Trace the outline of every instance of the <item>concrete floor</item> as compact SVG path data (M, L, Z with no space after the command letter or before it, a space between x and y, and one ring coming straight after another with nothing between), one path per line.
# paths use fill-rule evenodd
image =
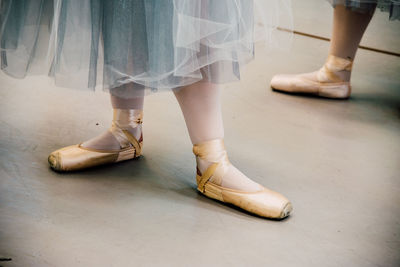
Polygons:
M257 218L203 197L195 191L194 158L182 115L172 94L158 94L147 97L145 105L145 136L144 157L137 160L71 174L56 174L47 167L47 155L55 149L90 138L108 128L112 116L107 94L100 92L95 93L56 88L44 77L30 77L24 80L16 80L0 74L0 256L13 258L11 262L0 262L3 267L19 266L254 266L400 266L400 59L396 57L360 50L354 69L352 98L347 101L337 101L276 93L269 90L268 83L274 73L310 71L316 69L323 63L328 47L328 42L296 36L290 52L270 52L257 49L257 58L245 69L242 82L225 86L223 102L227 146L231 161L253 179L288 196L294 204L294 213L289 219L279 222Z

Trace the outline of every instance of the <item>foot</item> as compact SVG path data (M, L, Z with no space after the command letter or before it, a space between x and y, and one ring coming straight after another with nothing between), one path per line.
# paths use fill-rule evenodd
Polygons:
M105 133L97 137L78 145L74 145L62 148L51 153L48 159L51 168L57 171L73 171L85 169L92 167L136 158L141 155L142 145L142 110L120 109L114 109L114 116L111 128Z
M247 177L233 166L229 162L225 148L222 139L216 139L193 145L193 151L196 156L197 166L197 174L196 178L199 192L211 198L227 203L232 204L249 212L263 217L281 219L287 217L292 210L292 206L290 202L287 198L280 194L262 186Z
M271 86L273 90L291 93L298 93L318 95L322 97L343 99L349 97L351 92L350 80L352 64L351 60L336 57L331 55L328 58L324 66L319 70L314 72L294 75L280 74L274 76L271 81Z

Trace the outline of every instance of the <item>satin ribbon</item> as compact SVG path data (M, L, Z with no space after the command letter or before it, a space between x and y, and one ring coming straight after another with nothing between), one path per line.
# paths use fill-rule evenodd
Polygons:
M193 153L198 157L203 160L210 162L211 164L207 169L201 176L198 186L199 190L204 191L204 186L211 178L214 184L220 185L222 183L222 179L228 168L230 164L224 144L223 139L216 139L212 140L193 145Z
M114 109L114 112L112 124L110 131L118 141L121 149L134 145L137 150L135 143L133 144L129 134L128 133L129 128L135 128L143 122L143 111L134 109Z
M352 69L353 61L351 60L338 57L331 55L329 55L328 59L324 65L320 70L317 77L319 82L343 82L343 81L337 74L338 72L343 71L351 71Z

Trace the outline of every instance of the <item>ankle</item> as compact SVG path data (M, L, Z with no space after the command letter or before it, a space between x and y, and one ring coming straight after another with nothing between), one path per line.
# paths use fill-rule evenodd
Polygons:
M214 184L221 185L223 177L230 165L227 154L224 144L223 139L216 139L198 143L193 145L193 153L195 154L197 163L197 177L198 189L202 192L204 189L204 185L209 181L213 182Z
M114 109L112 124L111 128L108 130L111 132L121 145L121 149L122 148L129 145L131 141L127 139L126 132L128 132L133 135L139 143L142 142L143 137L142 136L143 111L143 110L138 109Z
M142 132L143 114L143 110L139 109L113 109L113 117L111 131L113 127L116 127L122 130L126 130L130 132L138 139L141 137Z
M261 190L263 187L250 179L230 163L224 146L223 139L216 139L196 144L193 147L193 151L196 157L197 167L197 181L200 191L204 190L204 184L209 181L220 186L232 189L252 192Z
M143 140L142 129L143 111L134 109L114 109L114 113L113 117L112 124L108 131L94 138L82 143L82 146L88 148L110 150L116 150L125 148L130 147L132 143L136 144L136 139L138 143L135 148L140 155L140 147Z
M317 78L319 82L330 82L334 83L339 82L350 82L352 66L353 62L351 59L347 59L338 57L331 55L329 55L323 67L319 70L317 74Z
M113 109L113 118L112 123L122 129L135 128L143 122L143 110L139 109Z

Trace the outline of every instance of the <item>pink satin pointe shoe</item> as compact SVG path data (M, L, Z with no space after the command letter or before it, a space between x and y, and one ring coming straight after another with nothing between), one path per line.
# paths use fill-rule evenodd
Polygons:
M321 97L340 99L345 99L349 97L351 93L351 86L349 81L343 81L337 73L343 71L351 71L353 62L351 60L337 57L330 54L325 64L318 72L316 76L316 79L304 74L296 75L279 74L274 76L271 81L271 87L273 90L291 93L297 93L317 95Z
M134 128L141 124L142 124L143 114L142 110L124 109L114 109L114 114L111 128L109 130L120 144L120 150L101 150L88 148L81 146L81 144L65 147L55 151L49 155L48 160L51 168L57 171L75 171L90 168L96 166L108 164L127 160L139 157L141 154L143 142L143 136L138 140L126 129L130 128Z
M224 175L228 169L230 164L222 139L216 139L193 145L193 151L197 158L211 163L205 171L201 173L198 166L196 179L198 187L197 188L201 193L210 198L218 200L222 202L231 204L256 215L263 217L275 219L282 219L288 216L292 210L292 205L288 199L279 193L273 191L264 187L256 191L250 192L232 189L220 186Z

